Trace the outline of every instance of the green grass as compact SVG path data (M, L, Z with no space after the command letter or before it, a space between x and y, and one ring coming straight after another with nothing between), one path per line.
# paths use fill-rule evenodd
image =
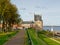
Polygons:
M50 38L44 35L43 33L36 33L36 31L34 29L28 29L28 32L30 36L33 43L33 45L60 45L60 44L48 38ZM37 34L39 34L37 35ZM38 35L40 35L38 36ZM44 33L45 33L45 32Z
M50 39L44 35L42 34L40 34L39 37L41 39L47 43L49 45L60 45L60 44L59 44L56 42Z
M46 45L46 43L37 37L37 34L34 29L28 29L29 34L31 38L33 45Z
M2 45L7 41L14 35L18 32L15 31L14 32L2 33L0 35L0 45Z
M60 38L53 38L56 40L60 42Z

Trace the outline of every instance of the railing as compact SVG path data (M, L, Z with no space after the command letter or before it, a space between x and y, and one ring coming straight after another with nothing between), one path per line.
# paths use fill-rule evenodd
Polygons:
M26 30L28 38L28 41L29 45L33 45L33 42L31 38L29 32L28 34L28 30Z

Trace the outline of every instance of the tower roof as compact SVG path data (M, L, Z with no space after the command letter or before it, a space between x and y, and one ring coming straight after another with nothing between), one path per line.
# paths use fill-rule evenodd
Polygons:
M35 21L39 20L42 21L42 16L40 15L34 14L34 19Z

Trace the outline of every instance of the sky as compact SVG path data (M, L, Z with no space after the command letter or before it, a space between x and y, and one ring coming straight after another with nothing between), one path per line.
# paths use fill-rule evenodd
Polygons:
M34 21L34 14L38 14L42 16L43 24L43 25L47 25L54 26L52 25L59 26L60 26L60 0L11 0L11 3L16 5L18 9L18 13L20 14L22 19L25 21Z

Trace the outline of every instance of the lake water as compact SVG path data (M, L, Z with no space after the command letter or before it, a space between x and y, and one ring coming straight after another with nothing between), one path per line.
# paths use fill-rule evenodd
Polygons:
M53 29L55 31L60 32L60 26L53 26ZM43 29L46 30L51 30L51 28L52 26L43 26Z

